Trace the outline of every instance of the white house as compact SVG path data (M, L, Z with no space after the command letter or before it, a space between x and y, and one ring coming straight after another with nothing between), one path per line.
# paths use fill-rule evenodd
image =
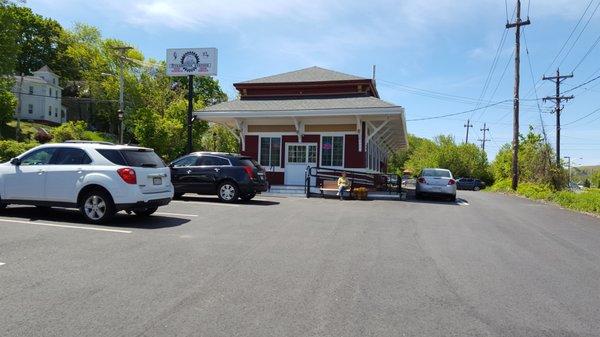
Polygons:
M18 115L22 120L28 120L43 121L60 124L66 121L66 109L61 105L62 95L62 89L59 85L59 77L47 66L33 72L33 76L15 76L15 83L13 92L20 101L15 112L15 119Z

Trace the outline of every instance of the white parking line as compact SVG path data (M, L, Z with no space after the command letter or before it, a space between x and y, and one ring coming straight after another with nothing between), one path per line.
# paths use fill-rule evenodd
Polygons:
M219 202L212 202L200 201L192 200L188 201L178 200L174 200L170 202L173 203L185 203L191 205L201 204L206 205L222 206L233 207L240 207L240 205L236 204L231 204Z
M5 263L1 262L0 261L0 266L5 265Z
M176 213L160 212L156 212L153 214L159 215L174 216L191 217L196 217L199 215L195 214L188 214Z
M469 206L469 203L467 201L461 200L457 200L457 204L461 206Z
M117 233L130 234L133 232L126 230L110 229L106 228L90 227L67 225L48 223L35 221L19 220L0 218L0 222L18 223L25 224L30 224L40 226L54 227L63 228L77 229L97 231L110 232Z

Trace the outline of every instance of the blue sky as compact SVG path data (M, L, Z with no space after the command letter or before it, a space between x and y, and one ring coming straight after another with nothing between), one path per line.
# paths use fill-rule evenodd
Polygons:
M99 27L105 36L125 40L140 49L148 58L163 59L167 48L184 47L217 47L219 51L219 80L230 97L236 96L232 83L315 65L370 78L373 63L377 66L377 84L381 98L406 108L409 132L424 137L446 134L454 135L457 140L464 140L466 119L471 117L472 125L469 142L481 139L483 123L487 121L490 139L485 147L491 160L502 144L510 142L512 133L511 102L486 109L436 120L410 121L418 118L461 112L478 107L477 100L483 96L480 106L512 98L514 69L511 59L514 46L514 29L509 31L485 95L483 89L502 38L507 17L513 14L515 0L495 0L373 0L367 1L333 0L329 1L281 0L244 1L240 0L165 0L143 1L121 0L88 1L72 0L28 0L26 4L39 14L56 19L67 28L80 21ZM539 97L554 94L553 83L538 81L544 72L551 76L559 63L563 73L570 73L600 36L600 8L575 44L570 48L600 0L523 0L523 16L529 15L533 24L524 28L527 42L522 44L521 93L523 98L521 131L526 132L528 124L541 131L540 114L536 103L533 82L538 82L537 93ZM571 156L576 164L600 164L600 112L569 125L600 107L600 79L571 92L577 98L565 104L562 121L562 154ZM575 77L564 82L565 90L600 74L600 44L575 69ZM549 141L555 142L555 115L547 113L552 104L539 102ZM591 1L591 7L556 62L551 63Z

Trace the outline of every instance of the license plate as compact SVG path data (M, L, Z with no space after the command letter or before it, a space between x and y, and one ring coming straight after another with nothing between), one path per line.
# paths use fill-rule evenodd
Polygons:
M162 178L160 177L154 177L153 180L153 184L156 185L162 185Z

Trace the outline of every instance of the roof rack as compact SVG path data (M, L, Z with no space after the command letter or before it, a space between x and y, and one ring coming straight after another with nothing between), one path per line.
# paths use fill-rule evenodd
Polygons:
M104 141L99 141L81 140L67 140L63 142L66 143L77 143L90 144L94 144L111 145L115 145L115 144L110 142Z

